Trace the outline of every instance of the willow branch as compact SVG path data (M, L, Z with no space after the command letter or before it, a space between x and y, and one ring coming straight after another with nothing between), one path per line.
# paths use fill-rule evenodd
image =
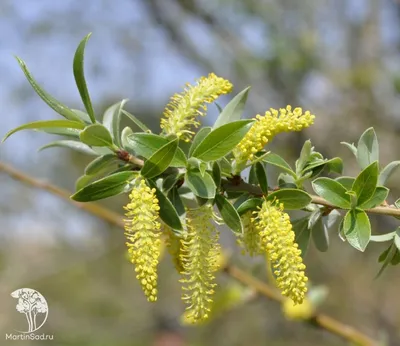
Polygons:
M26 184L51 193L63 199L69 203L85 211L102 219L110 224L123 228L124 224L122 216L103 207L94 203L82 203L76 202L70 199L70 192L45 182L41 181L22 172L4 163L0 162L0 171L2 171L14 179ZM355 344L362 346L377 346L378 342L371 339L366 335L352 327L336 320L324 314L317 313L305 322L327 331ZM282 303L283 297L276 291L263 282L233 265L228 264L224 269L227 274L242 283L251 287L260 294L270 299Z
M235 184L229 181L223 181L223 186L224 190L228 191L239 192L246 192L250 194L258 197L263 195L262 190L258 186L246 183L242 181L238 184ZM386 216L400 217L400 210L393 206L380 206L373 208L369 209L365 209L365 212L373 214L388 215ZM330 203L323 198L315 195L310 195L311 199L311 203L321 205L328 207L332 209L342 209Z

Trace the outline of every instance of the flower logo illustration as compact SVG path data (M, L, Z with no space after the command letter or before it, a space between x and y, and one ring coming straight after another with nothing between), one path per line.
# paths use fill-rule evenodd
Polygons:
M34 332L38 330L43 326L47 319L48 315L48 305L46 300L41 293L33 289L27 288L21 288L11 293L12 297L17 299L18 301L16 306L16 310L20 313L25 314L28 326L28 331L17 331L23 333L30 333Z

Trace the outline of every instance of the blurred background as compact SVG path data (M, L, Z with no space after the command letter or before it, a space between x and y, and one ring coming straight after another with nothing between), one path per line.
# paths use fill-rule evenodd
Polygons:
M181 91L185 83L212 72L231 80L237 93L248 85L252 86L246 109L247 117L289 104L311 110L316 116L315 126L301 133L280 136L269 147L293 164L304 141L308 138L325 157L341 156L345 161L345 175L357 174L355 159L341 141L355 142L366 128L373 126L379 137L382 165L399 158L400 100L400 2L393 0L87 0L36 0L0 0L0 135L25 122L58 117L31 89L12 55L20 56L41 85L55 97L73 108L83 109L72 75L72 58L78 43L89 32L93 32L86 51L86 76L96 112L101 115L107 106L124 98L130 98L126 108L157 131L163 108L172 94ZM285 320L279 305L264 298L256 298L216 317L209 324L199 327L184 327L179 320L184 307L180 300L179 278L168 260L160 265L159 300L156 304L147 303L135 278L133 268L126 259L123 231L89 215L50 194L21 184L0 171L0 339L24 323L23 316L15 311L15 301L9 294L22 286L36 289L45 296L49 305L49 318L41 331L54 335L54 341L42 341L46 345L155 345L159 346L176 345L347 345L337 337L307 325ZM380 267L376 260L386 245L374 243L362 254L340 241L335 226L331 231L331 244L327 253L319 253L312 244L305 259L309 277L315 285L325 285L330 291L320 310L376 338L388 339L388 345L400 345L399 268L389 268L378 281L373 279ZM52 136L36 132L20 132L0 146L0 159L36 177L72 191L76 180L92 158L64 149L54 149L38 153L36 149L52 140ZM264 260L249 261L236 255L230 232L223 232L224 243L233 251L232 262L265 280ZM373 230L377 234L393 230L398 224L387 218L372 218ZM108 199L102 204L121 214L126 197ZM220 273L221 293L233 287L241 292L244 288ZM389 181L393 199L399 195L399 175ZM212 123L218 111L212 104L204 122ZM29 345L31 341L13 341L14 345ZM223 106L231 96L220 99Z

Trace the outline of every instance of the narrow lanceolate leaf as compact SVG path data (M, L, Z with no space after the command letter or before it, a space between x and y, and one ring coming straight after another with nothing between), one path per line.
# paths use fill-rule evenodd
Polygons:
M99 124L94 124L87 126L80 134L80 138L82 142L90 146L112 146L113 142L112 141L111 135L109 132L103 125Z
M242 223L240 217L238 213L231 203L224 197L221 195L217 194L215 197L215 201L218 209L224 222L230 229L236 233L241 233L243 232L243 228Z
M120 147L121 145L120 134L121 136L120 127L122 109L124 105L129 99L123 99L123 100L109 107L105 112L103 118L103 125L108 129L111 134L115 144Z
M86 112L76 109L72 109L72 110L80 119L82 121L88 124L90 124L92 123L90 118L88 114Z
M387 181L394 172L400 165L400 161L392 161L394 162L390 162L381 172L378 179L378 184L381 185L385 185Z
M212 170L212 176L214 180L216 186L219 187L221 183L221 169L219 164L218 161L216 161L213 163Z
M349 209L351 205L350 200L350 196L346 193L347 191L345 187L338 182L332 179L328 178L318 178L312 182L313 189L318 195L322 197L335 206L345 209Z
M308 227L308 219L309 218L305 217L300 219L292 221L293 229L293 230L295 234L295 241L298 245L300 250L301 250L301 257L303 257L304 258L307 252L310 240L311 235L311 231Z
M263 165L259 162L258 161L255 165L255 171L259 185L263 193L263 194L267 195L268 193L268 185L267 174L265 169Z
M42 99L45 102L55 111L67 119L80 122L80 118L69 108L65 105L60 102L47 93L44 89L41 88L33 77L30 73L24 61L17 57L16 58L26 77L31 85L35 91Z
M92 175L96 174L100 172L104 169L110 166L110 164L114 163L118 160L117 159L116 155L112 154L107 154L98 157L88 164L86 168L85 169L85 174L88 175Z
M262 160L268 164L270 164L282 169L294 177L296 177L296 173L294 172L290 166L283 158L278 155L274 153L268 153L264 159Z
M71 199L81 202L88 202L102 199L113 196L118 194L123 193L129 182L137 173L129 171L127 172L121 172L110 175L104 178L98 180L84 187L71 196Z
M329 236L328 231L327 229L323 223L322 219L320 218L315 224L313 228L312 229L312 237L315 245L318 250L322 252L326 252L328 250L329 246Z
M218 117L213 127L215 129L219 127L228 123L240 120L242 115L247 98L250 87L247 87L239 93L227 104Z
M203 177L198 170L190 170L186 172L185 181L187 185L193 193L196 196L207 199L215 198L216 187L212 177L206 172Z
M385 234L379 235L371 235L370 241L375 242L384 242L393 240L396 234L396 231Z
M162 137L158 135L147 133L133 133L132 135L128 135L125 139L125 144L124 146L126 150L131 151L136 155L149 159L156 151L169 142L167 138ZM170 165L172 167L185 167L187 163L186 156L182 150L178 146L175 156Z
M221 126L209 133L193 152L193 156L198 158L206 162L210 161L214 161L228 154L239 143L249 130L253 123L253 120L241 120L235 122L229 123Z
M173 187L168 193L168 197L171 202L173 205L179 216L181 216L185 214L185 207L179 194L178 189L177 187Z
M176 139L166 144L155 152L144 164L143 168L141 169L141 173L144 177L151 178L159 175L166 170L169 166L174 156L178 146L178 139Z
M85 144L78 141L68 140L60 140L58 141L54 141L43 146L38 149L38 151L41 151L45 149L56 147L62 147L72 149L77 151L80 152L91 155L97 155L97 153L91 148Z
M77 139L79 139L79 135L81 131L80 129L66 128L62 128L50 127L52 128L47 128L35 129L35 131L41 132L58 135L72 138Z
M125 110L122 109L122 113L125 115L135 124L143 131L146 132L151 133L151 131L144 123L140 121L137 117L130 113Z
M122 148L127 149L126 147L129 146L128 137L132 135L133 133L132 129L130 127L126 127L122 130L121 137L121 144Z
M357 147L353 144L352 144L345 142L340 142L340 144L344 145L352 152L355 157L357 157Z
M210 132L211 132L212 128L210 127L202 127L196 134L193 140L189 150L189 157L192 156L193 151L194 151L197 147Z
M373 128L371 127L364 132L361 136L358 143L357 152L357 160L359 165L361 169L364 169L375 161L379 161L379 146L377 137Z
M344 219L343 226L344 234L347 241L355 248L360 251L364 251L368 244L370 240L371 234L371 229L370 222L368 216L365 212L361 210L356 209L348 211Z
M90 98L85 78L84 71L84 57L85 47L87 42L91 35L91 32L82 40L78 46L77 50L76 50L73 62L73 70L76 83L78 89L83 103L90 118L92 123L96 123L94 112Z
M160 209L159 211L159 215L163 222L174 230L182 230L182 224L175 208L171 202L157 187L155 183L148 181L151 187L156 189L156 196L159 202Z
M268 195L267 200L273 201L276 199L278 199L280 203L283 203L284 209L289 210L301 209L305 207L310 204L312 199L309 194L302 190L296 189L284 189L278 190L273 192Z
M75 190L77 191L88 185L90 182L94 180L94 178L93 176L83 175L76 180L75 185Z
M237 209L237 211L239 215L243 215L245 213L250 210L254 211L258 209L262 204L263 203L263 199L259 198L250 198L243 202Z
M374 208L382 204L386 199L388 195L389 191L389 189L385 187L381 186L377 186L373 196L367 201L360 205L359 208L364 209L369 209Z
M369 200L374 194L376 187L378 179L379 172L378 163L375 161L364 169L357 177L353 184L352 189L356 194L357 198L357 205L360 205Z
M382 266L377 274L375 278L377 278L383 273L386 268L395 258L398 252L398 251L393 241L392 245L391 243L388 248L380 255L378 260L380 263L383 262Z
M19 131L28 129L35 130L39 130L49 128L59 128L82 129L86 126L81 122L69 120L45 120L43 121L37 121L25 124L18 127L10 131L6 134L2 140L3 142L9 137L13 134Z

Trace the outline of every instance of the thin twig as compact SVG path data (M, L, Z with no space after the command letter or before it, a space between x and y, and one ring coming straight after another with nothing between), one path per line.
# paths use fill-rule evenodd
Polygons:
M70 199L70 193L66 190L60 188L32 177L4 163L0 162L0 171L4 172L13 178L23 183L51 193L60 197L75 206L96 216L113 225L123 228L124 223L121 215L94 203L82 203L76 202ZM304 321L329 332L349 341L361 346L377 346L379 343L370 338L361 332L350 326L342 323L324 314L317 313L311 318ZM272 300L282 303L283 297L276 291L263 282L233 265L228 264L224 270L228 275L246 285L251 287L259 293Z

